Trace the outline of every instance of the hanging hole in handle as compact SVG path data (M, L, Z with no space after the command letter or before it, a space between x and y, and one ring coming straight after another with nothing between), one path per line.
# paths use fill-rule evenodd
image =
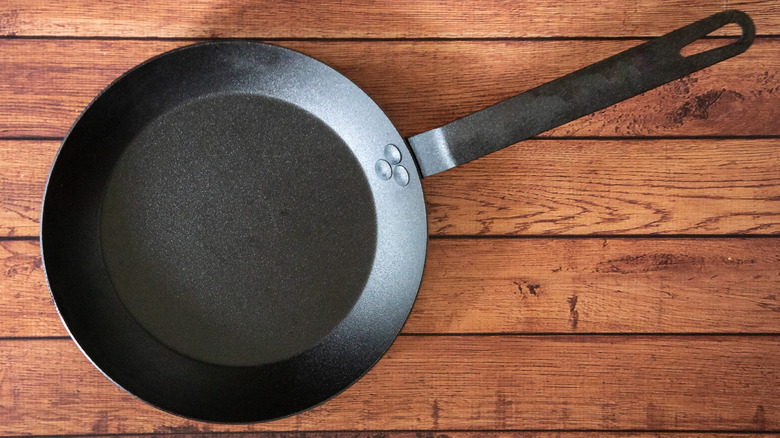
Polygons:
M720 48L736 43L742 37L742 28L736 23L730 23L723 26L683 47L680 51L680 55L684 57L688 57Z

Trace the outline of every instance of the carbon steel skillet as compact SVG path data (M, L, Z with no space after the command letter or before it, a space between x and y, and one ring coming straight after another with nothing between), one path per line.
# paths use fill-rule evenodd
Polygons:
M315 406L341 392L375 364L397 336L415 300L423 270L427 240L426 215L420 179L474 159L743 52L756 34L751 20L741 12L727 10L449 124L404 140L379 107L351 81L318 61L297 52L265 44L245 42L218 42L191 46L165 53L132 69L104 90L79 117L64 141L52 167L44 196L41 229L42 256L52 297L66 327L86 356L113 382L148 403L177 415L214 422L255 422L284 417ZM689 57L680 56L681 48L728 23L737 23L744 31L738 42Z

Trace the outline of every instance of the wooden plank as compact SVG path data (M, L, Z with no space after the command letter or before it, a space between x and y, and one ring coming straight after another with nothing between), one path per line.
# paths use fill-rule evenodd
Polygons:
M507 0L486 2L478 0L455 1L405 0L386 2L380 0L307 2L302 0L217 2L208 0L192 0L184 4L173 0L157 1L21 0L5 0L0 22L0 35L104 36L318 38L503 37L598 37L659 35L729 7L728 3L703 0L678 0L663 2L643 0L628 3L615 0L604 2L575 1L569 2L525 1L520 4ZM777 3L749 0L734 6L751 13L761 34L778 34L780 27L775 18L779 10Z
M654 140L529 140L474 162L424 180L431 235L672 234L776 233L780 231L780 150L777 139L703 140L699 139ZM40 203L47 174L59 143L55 141L0 141L0 236L34 236L38 234Z
M564 431L449 431L445 433L434 430L402 431L332 431L298 432L293 431L273 432L180 432L180 430L187 431L187 427L179 429L175 428L169 432L134 435L134 438L148 438L169 437L172 433L178 438L591 438L610 437L633 438L699 438L712 437L713 433L679 432L648 432L580 431L576 432ZM753 438L777 436L763 433L718 433L717 438ZM92 438L115 438L117 435L96 435L88 434Z
M434 235L661 234L779 233L780 226L780 139L762 140L676 140L564 141L542 140L524 142L458 168L427 178L424 182L429 218L429 232Z
M0 241L0 338L9 337L68 336L53 305L42 267L38 241ZM2 404L3 395L0 395L0 404Z
M0 435L41 434L200 432L267 430L342 430L513 429L597 430L602 429L759 431L780 429L780 354L780 337L726 337L554 336L428 337L400 337L379 364L362 379L335 399L305 413L271 423L250 425L217 425L189 421L155 410L117 388L90 365L70 340L0 341L0 361L6 365L2 371L2 397Z
M405 137L431 129L636 45L640 40L532 41L501 40L487 41L281 41L276 43L312 55L347 75L375 99ZM759 39L747 53L683 79L551 131L546 135L565 136L700 136L780 135L780 108L777 104L777 94L780 90L780 39ZM101 89L126 70L150 57L188 42L160 41L21 40L0 40L0 72L7 80L0 84L0 136L63 136L80 112ZM713 40L699 46L711 47Z
M39 232L41 203L46 180L52 162L59 146L59 142L45 141L0 141L0 236L37 236Z
M780 290L780 239L561 239L536 239L495 239L431 240L421 292L405 329L406 333L513 332L531 333L554 332L755 332L780 332L780 305L776 291Z
M555 332L586 333L780 333L780 239L543 239L435 239L430 242L425 274L417 302L404 328L403 333L546 333ZM0 326L0 337L67 336L51 303L41 267L37 241L0 241L0 321L13 321Z

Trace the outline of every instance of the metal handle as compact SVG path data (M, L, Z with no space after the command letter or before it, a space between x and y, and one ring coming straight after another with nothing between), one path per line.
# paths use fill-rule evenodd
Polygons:
M528 91L524 93L452 122L442 127L408 138L423 176L428 176L470 161L614 104L744 52L754 42L755 26L749 16L738 10L728 10L711 16ZM690 56L682 56L680 52L685 46L730 23L737 23L742 29L741 38L734 43Z

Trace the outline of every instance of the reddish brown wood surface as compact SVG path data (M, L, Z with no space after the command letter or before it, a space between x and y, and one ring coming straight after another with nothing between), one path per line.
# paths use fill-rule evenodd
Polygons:
M59 142L21 141L0 141L0 235L7 236L37 236L39 232L39 220L42 196L49 169L59 146Z
M92 367L70 340L0 341L0 361L4 362L3 377L0 434L46 434L76 431L83 433L132 433L213 431L236 430L424 430L437 429L476 430L556 429L737 430L748 431L780 429L780 411L774 408L780 403L780 361L776 360L780 337L685 337L568 336L499 336L477 337L406 336L399 338L379 364L353 386L329 402L303 414L266 424L229 426L193 422L161 412L122 392Z
M358 0L336 1L277 0L222 2L210 0L191 0L184 3L173 0L156 1L24 0L5 0L0 17L0 34L17 35L176 37L371 38L441 37L446 38L501 37L576 37L655 36L730 7L742 8L753 16L761 34L780 34L776 17L780 10L776 2L756 0L742 1L737 4L704 0L677 0L660 2L651 0L624 2L613 0L602 2L578 0L569 2L493 0L489 1L473 0L446 2L431 0L364 1Z
M431 241L422 289L403 333L543 333L556 332L591 333L778 333L780 325L780 239L549 239L437 239ZM51 303L42 270L37 241L0 241L0 321L15 321L0 326L0 337L67 336Z
M186 432L187 427L175 430L176 438L594 438L598 437L647 438L702 438L712 436L712 433L692 432L620 432L604 431L590 432L546 431L451 431L441 432L431 431L427 432L411 431L324 431L308 432L304 431L264 432ZM753 438L775 436L771 434L761 433L737 433L725 432L716 434L718 438ZM139 438L169 437L170 431L165 431L158 433L132 435ZM91 435L92 438L111 438L116 435Z
M434 235L653 234L676 234L777 233L780 229L780 143L777 139L757 140L637 140L589 141L576 139L527 141L450 171L435 175L423 181L428 205L430 233Z
M332 66L356 82L382 107L404 136L413 135L438 126L639 44L642 40L532 41L278 41L274 43L305 52ZM766 38L757 41L749 52L683 79L548 132L547 136L715 136L780 135L780 108L777 104L780 87L780 39ZM0 73L6 79L0 88L0 136L63 136L81 111L100 90L125 71L148 58L192 41L0 40ZM710 47L717 42L710 41L700 47Z
M618 436L657 437L750 436L752 432L780 432L780 102L780 2L751 0L739 4L693 0L620 2L482 1L171 1L6 0L0 7L0 266L0 435L185 436L189 438L250 436L240 432L272 431L261 436L336 437L575 437ZM705 16L735 6L752 14L761 36L745 54L472 163L424 180L431 238L423 285L403 334L373 370L346 392L310 412L267 424L230 426L194 422L163 413L120 391L91 365L67 336L49 299L37 245L40 203L45 179L59 142L84 106L118 75L147 58L179 46L214 37L265 38L316 57L347 75L374 98L405 136L428 130ZM691 48L700 51L724 41L709 39Z

